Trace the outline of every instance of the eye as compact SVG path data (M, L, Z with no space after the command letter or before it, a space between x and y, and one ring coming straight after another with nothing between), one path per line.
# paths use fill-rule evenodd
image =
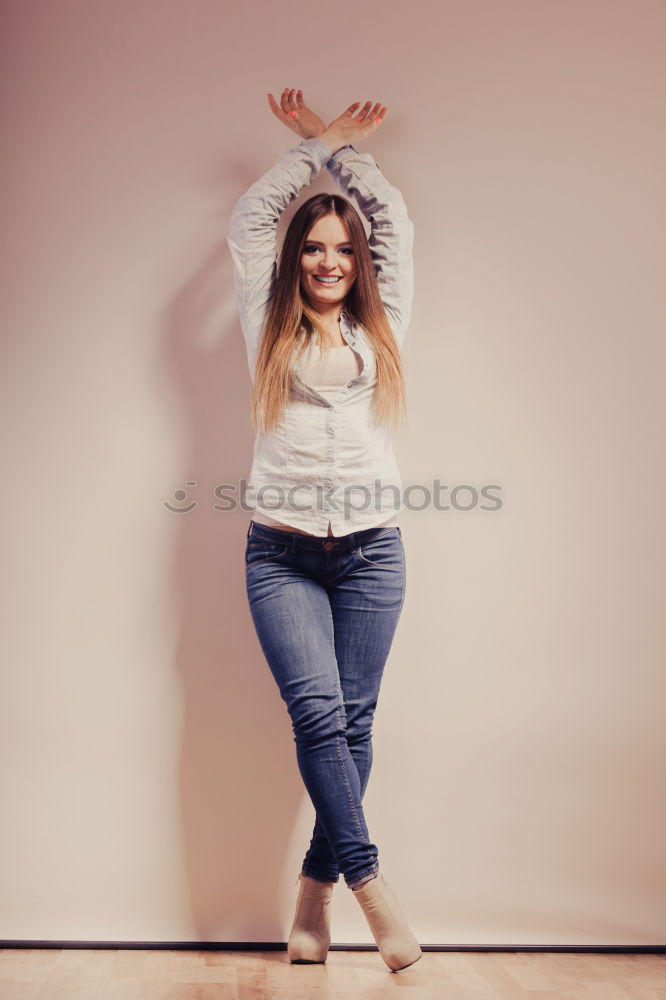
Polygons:
M308 254L316 252L321 248L313 244L305 244L303 252ZM353 255L353 248L349 247L341 248L341 252L346 255Z

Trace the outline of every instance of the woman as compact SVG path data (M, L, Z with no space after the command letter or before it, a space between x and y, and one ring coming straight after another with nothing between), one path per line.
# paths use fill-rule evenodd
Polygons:
M235 295L252 379L251 417L256 436L249 484L254 497L245 553L247 595L259 641L292 721L299 770L316 812L314 832L299 875L300 888L287 951L292 962L325 962L330 942L330 900L340 871L363 909L383 960L393 971L409 966L423 954L379 866L377 844L371 843L361 803L372 764L371 729L384 667L405 598L405 554L396 515L401 506L402 484L392 448L390 429L406 411L400 348L409 322L413 291L413 226L399 191L387 182L370 154L361 155L354 146L378 129L388 110L380 104L355 102L327 127L293 89L284 89L279 104L268 94L272 113L301 137L234 205L226 238L234 264ZM344 194L354 198L370 226L369 238L353 203L339 194L320 193L303 202L290 221L278 259L276 229L282 211L325 166Z

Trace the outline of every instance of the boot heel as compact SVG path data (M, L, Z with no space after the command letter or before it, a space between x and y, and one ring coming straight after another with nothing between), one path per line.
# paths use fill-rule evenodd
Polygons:
M330 905L335 882L324 882L301 875L299 891L294 919L288 941L287 949L290 962L302 964L325 963L331 941L330 928Z
M361 906L382 958L392 971L398 971L411 965L422 957L422 951L418 942L411 931L392 888L381 873L352 891Z

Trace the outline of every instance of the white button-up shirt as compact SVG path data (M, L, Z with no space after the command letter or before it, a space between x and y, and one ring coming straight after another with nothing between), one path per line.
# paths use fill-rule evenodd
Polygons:
M362 327L343 308L340 319L341 336L360 359L360 373L342 386L333 399L326 399L301 379L303 357L293 364L290 397L278 424L266 433L256 435L246 498L247 506L270 519L325 537L330 522L333 534L339 536L383 524L403 508L402 481L393 450L390 428L373 426L372 401L376 377L375 354ZM285 207L325 166L345 196L352 200L370 224L369 246L375 265L380 295L398 345L401 349L411 316L413 293L413 227L400 191L386 180L372 156L347 145L332 155L324 141L313 137L286 151L235 203L228 227L227 242L234 265L235 299L247 352L252 381L267 308L273 293L277 260L277 223Z

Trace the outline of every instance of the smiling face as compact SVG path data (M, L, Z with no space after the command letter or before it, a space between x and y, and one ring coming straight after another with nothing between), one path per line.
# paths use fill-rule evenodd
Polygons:
M356 263L348 231L341 218L332 213L320 217L309 232L301 258L301 289L313 307L319 309L325 308L344 301L356 279Z

